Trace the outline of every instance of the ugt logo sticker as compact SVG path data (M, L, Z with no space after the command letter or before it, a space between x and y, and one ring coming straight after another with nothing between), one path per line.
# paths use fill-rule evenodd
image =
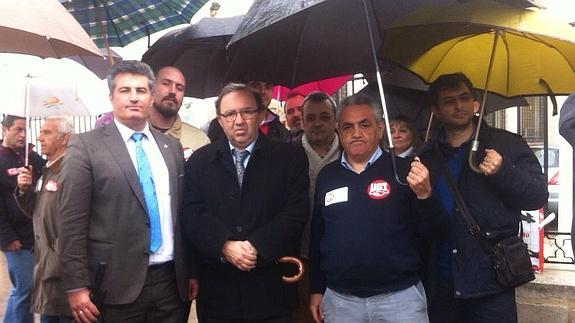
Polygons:
M390 186L386 181L380 180L375 180L368 185L367 190L368 196L372 199L378 200L383 199L389 196L391 190Z

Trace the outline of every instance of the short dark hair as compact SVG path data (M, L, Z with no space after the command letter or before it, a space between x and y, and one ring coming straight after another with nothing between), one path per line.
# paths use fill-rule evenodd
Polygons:
M429 104L437 107L437 101L439 97L439 93L444 90L455 89L461 84L463 84L469 89L472 96L475 101L477 99L476 95L471 81L464 73L458 72L459 73L445 74L441 75L429 86L428 95Z
M138 61L134 60L125 60L115 64L109 69L107 79L110 95L114 90L116 85L115 82L115 77L119 74L127 73L130 74L140 75L144 76L148 78L148 85L150 90L152 89L155 82L155 77L154 73L149 65L143 62Z
M338 123L341 114L343 110L350 106L355 105L366 105L370 106L375 118L375 120L379 122L383 120L383 110L375 100L370 96L364 93L357 93L353 95L348 97L343 100L340 103L339 109L337 111L337 117Z
M217 116L221 113L221 102L223 97L233 92L248 92L253 95L254 99L255 99L256 105L258 111L263 111L265 108L263 104L261 96L259 93L255 93L249 89L247 85L243 83L229 83L223 87L218 96L215 102L216 112Z
M16 120L25 120L25 118L23 117L11 115L4 115L4 117L2 121L2 126L8 128L9 128L13 125Z
M334 119L337 113L337 107L335 102L327 93L320 91L314 91L307 95L304 100L302 104L302 117L304 113L304 106L305 106L307 102L316 103L322 103L326 101L330 103L329 104L332 108Z

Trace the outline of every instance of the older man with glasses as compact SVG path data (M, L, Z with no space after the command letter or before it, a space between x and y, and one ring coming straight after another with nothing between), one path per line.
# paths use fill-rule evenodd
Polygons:
M202 323L225 322L258 322L291 323L291 313L297 304L296 287L282 282L283 268L277 261L279 257L299 254L300 237L308 216L308 164L304 152L296 146L271 140L267 136L259 134L258 128L265 115L265 108L259 95L242 84L228 84L221 92L216 102L217 119L225 134L223 138L196 151L187 162L185 170L184 208L182 218L184 234L193 250L197 251L198 277L200 286L197 305L199 317Z

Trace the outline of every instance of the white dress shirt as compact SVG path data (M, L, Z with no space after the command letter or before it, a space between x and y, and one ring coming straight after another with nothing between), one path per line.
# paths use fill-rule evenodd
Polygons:
M149 265L160 264L174 259L174 226L172 218L171 198L170 189L170 179L167 166L160 150L149 128L149 123L145 127L141 132L146 136L142 140L142 147L149 161L154 181L158 202L158 206L160 217L162 244L156 253L150 254ZM117 127L127 148L137 173L136 143L130 137L136 132L118 121L114 120Z

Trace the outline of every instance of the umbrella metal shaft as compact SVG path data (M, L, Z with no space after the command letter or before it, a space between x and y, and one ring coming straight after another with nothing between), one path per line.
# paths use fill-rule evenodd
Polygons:
M362 0L369 36L372 54L374 60L374 64L376 69L376 75L382 108L384 116L385 131L386 131L388 142L392 163L395 179L400 185L409 185L400 179L398 175L397 167L395 158L394 147L392 139L388 114L383 88L381 75L379 69L379 67L374 41L371 23L369 17L368 9L367 7L366 0Z
M486 100L487 99L488 87L491 77L494 59L495 54L497 46L497 42L499 37L499 30L495 30L495 32L492 50L490 56L489 64L486 78L484 86L484 91L480 108L479 115L479 119L476 130L474 138L468 160L468 164L472 170L478 173L481 173L481 170L475 164L475 156L478 151L479 147L479 134L481 126L481 122L483 118Z

